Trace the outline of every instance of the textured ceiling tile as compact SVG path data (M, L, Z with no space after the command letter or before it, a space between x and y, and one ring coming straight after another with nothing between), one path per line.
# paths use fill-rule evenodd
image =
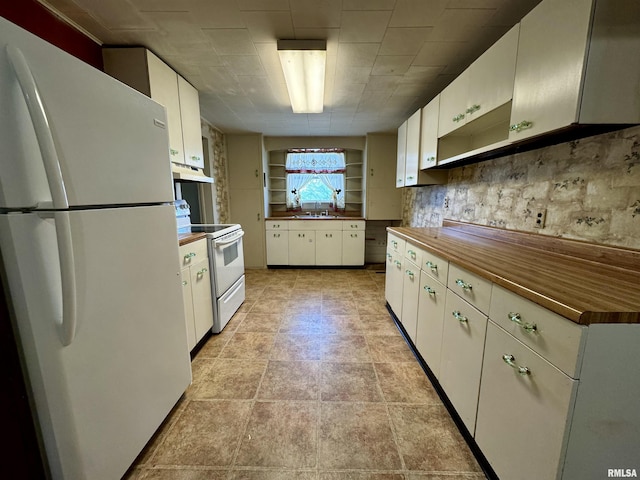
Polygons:
M403 76L402 83L428 83L433 81L442 72L443 68L442 66L428 67L414 66L410 66L406 73Z
M448 2L447 0L397 0L396 6L393 12L389 27L409 27L432 26L436 25Z
M337 71L336 76L335 85L337 86L355 84L366 84L368 80L371 73L371 67L342 67Z
M488 21L488 25L511 27L533 9L542 0L521 0L517 2L501 2L492 18Z
M340 43L338 47L337 58L337 62L338 66L373 66L380 47L380 43Z
M235 1L219 0L190 0L191 7L190 10L192 14L195 24L203 28L244 28L244 23L240 11Z
M433 28L429 27L415 27L413 28L389 28L386 32L380 48L379 55L416 55L420 50L425 41L427 41Z
M408 70L415 56L409 56L395 55L389 56L381 55L377 57L373 68L371 74L375 76L380 75L392 75L396 76L405 74Z
M162 11L166 12L177 11L188 11L191 4L191 0L128 0L138 11Z
M396 4L396 0L343 0L343 4L342 7L343 11L350 10L393 10Z
M341 26L341 0L290 0L291 10L295 28L335 28Z
M342 15L342 27L340 33L340 42L381 42L385 33L391 12L387 11L345 11Z
M237 0L238 8L242 11L289 11L289 0Z
M413 62L413 66L444 66L456 61L462 50L466 53L466 51L471 48L468 42L425 42L419 53L416 56Z
M220 57L232 75L245 75L266 76L266 73L263 68L258 55L226 55Z
M431 35L430 40L435 41L451 41L468 39L470 37L476 39L477 32L492 18L495 13L495 9L446 9L443 13L438 23L434 28Z
M380 92L385 93L392 94L393 92L401 81L402 77L399 75L397 76L372 76L369 81L366 85L364 94L366 95L373 92Z
M203 32L211 38L212 44L217 54L222 55L258 55L247 29L203 29Z
M91 15L104 27L112 30L117 29L141 29L150 28L153 26L138 13L137 9L126 0L113 0L109 2L102 2L99 0L75 0L75 2L81 9L91 12Z
M281 39L287 39L294 38L294 32L293 25L290 13L278 11L260 12L252 11L250 12L243 12L243 16L245 24L251 35L254 42L266 42Z

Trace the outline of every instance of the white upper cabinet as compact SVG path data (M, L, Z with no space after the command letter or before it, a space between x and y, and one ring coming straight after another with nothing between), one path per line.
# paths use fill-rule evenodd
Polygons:
M165 63L150 51L142 47L109 47L103 49L104 70L108 74L146 95L164 106L167 112L170 158L173 163L186 164L200 169L204 168L204 160L200 122L199 94L197 90Z
M408 121L406 121L398 128L397 137L397 159L396 182L396 187L405 187L405 167L407 132L407 125Z
M441 98L439 120L439 137L444 136L509 102L512 98L518 39L519 26L517 25L502 37L449 85L441 92Z
M623 2L609 0L544 0L521 21L510 132L510 141L517 141L577 124L611 123L623 124L640 122L640 101L637 88L640 77L640 2Z
M171 160L180 163L184 163L184 150L182 130L182 122L180 110L180 102L178 88L178 76L171 68L150 52L146 50L146 59L148 71L148 78L150 91L148 94L152 99L165 106L167 114L167 127L169 135L169 143Z
M439 116L440 96L438 95L422 108L422 122L420 138L420 153L419 168L424 169L436 166L438 143L438 124Z
M204 168L204 160L200 119L200 111L198 91L182 77L178 76L178 88L180 103L180 113L185 156L184 161L186 164L200 169Z
M465 124L465 112L467 108L470 77L470 69L468 68L449 84L440 94L439 125L438 130L440 138L457 129Z
M418 179L419 154L420 144L421 114L420 109L410 116L407 122L406 135L405 172L404 185L409 186L418 185Z

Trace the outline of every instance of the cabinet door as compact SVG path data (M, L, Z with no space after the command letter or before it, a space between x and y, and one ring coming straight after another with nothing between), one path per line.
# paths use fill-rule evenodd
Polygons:
M209 269L209 260L206 258L190 267L191 288L192 290L196 343L208 332L213 328L213 309L210 274Z
M440 367L442 343L442 335L444 322L446 291L446 287L442 284L435 280L422 270L420 278L416 338L414 343L418 351L429 367L436 378L440 379Z
M199 99L197 90L183 78L179 76L177 78L180 103L180 109L185 157L185 163L196 168L204 169L204 160L201 129Z
M403 258L402 254L395 252L390 248L387 251L387 256L385 282L385 297L392 310L399 319L402 313L402 301L403 279Z
M467 69L445 88L440 94L440 103L438 129L438 137L441 137L464 125L465 121L469 84L469 69Z
M397 153L396 176L396 187L405 187L405 170L407 138L407 125L408 121L406 121L398 128L397 139Z
M365 249L365 230L351 231L342 231L342 265L349 266L357 266L364 265Z
M519 24L510 30L470 66L470 74L469 91L466 112L466 119L467 123L481 116L510 101L513 95L514 80L518 42Z
M266 232L267 265L289 265L289 258L288 249L289 251L288 235L288 231L268 230Z
M499 478L529 480L552 480L557 478L565 439L567 422L571 411L577 383L490 321L488 327L482 371L482 386L480 392L476 433L476 441Z
M397 162L397 134L390 135L376 134L368 134L366 150L366 182L365 186L366 200L366 209L364 213L367 219L380 220L397 219L401 218L401 199L402 191L395 188L394 176L396 172Z
M438 137L438 127L440 100L439 94L427 104L422 110L422 118L420 144L420 153L419 168L423 169L435 166L437 159Z
M190 267L181 269L181 274L183 290L184 312L185 314L188 348L190 352L197 344L194 319L194 309L192 295L192 289L190 273Z
M418 184L420 139L421 119L421 110L419 109L408 119L407 124L405 160L405 173L404 186L412 186Z
M342 230L323 230L316 232L315 263L317 265L331 265L336 266L341 264L343 251L342 248Z
M485 337L487 325L487 317L464 300L448 289L446 296L442 346L440 383L469 431L473 436L475 427L478 397Z
M289 242L289 265L315 265L315 231L307 231L291 230L288 232Z
M178 163L185 163L185 158L182 131L183 130L178 89L178 75L174 71L151 52L147 51L147 60L151 98L164 106L167 114L170 154L171 161Z
M407 334L414 344L416 340L416 333L418 310L418 305L420 282L420 268L405 258L403 273L402 302L402 309L400 319Z
M509 140L515 141L537 135L570 125L577 120L582 75L586 58L586 52L591 16L592 0L544 0L522 19L520 28Z

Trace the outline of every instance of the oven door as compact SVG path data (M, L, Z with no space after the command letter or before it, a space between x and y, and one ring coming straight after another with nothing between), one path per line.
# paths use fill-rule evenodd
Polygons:
M243 244L242 238L245 233L241 229L218 238L211 240L211 253L213 268L216 294L216 298L221 297L244 273L244 267Z

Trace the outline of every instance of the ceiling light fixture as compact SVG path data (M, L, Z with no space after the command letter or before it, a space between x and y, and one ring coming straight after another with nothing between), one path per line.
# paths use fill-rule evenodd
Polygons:
M278 40L277 47L292 107L294 113L322 113L324 100L324 89L326 58L326 40Z

